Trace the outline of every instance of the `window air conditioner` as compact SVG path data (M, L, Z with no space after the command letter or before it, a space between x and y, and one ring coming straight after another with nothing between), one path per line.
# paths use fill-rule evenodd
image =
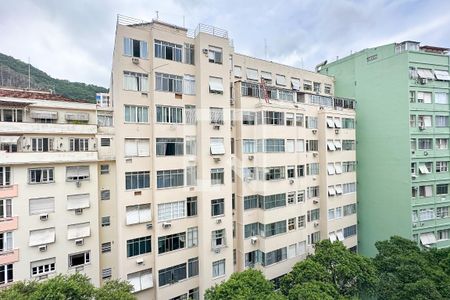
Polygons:
M335 129L335 134L339 134L339 129Z
M318 227L319 226L319 222L314 222L314 227Z
M82 239L77 239L75 240L75 244L76 246L80 246L84 245L84 239L80 238Z
M169 222L163 222L162 225L163 228L170 228L171 227L171 223Z
M77 208L79 209L75 209L75 214L77 215L81 215L83 212L83 208Z
M76 182L76 187L79 187L77 188L81 187L81 182L82 181L78 180Z
M41 221L47 221L49 216L48 215L47 213L43 214L39 214L41 215L39 217Z
M141 265L144 263L144 259L143 258L139 258L137 259L136 260L136 264Z
M222 223L222 219L216 219L216 224L221 224Z
M294 182L293 178L292 180L291 178L289 181L290 184L293 184Z
M218 130L220 129L220 125L216 125L218 124L214 125L213 124L213 129Z
M249 155L248 158L250 161L254 159L254 156L253 155Z
M313 204L318 204L320 202L317 200L313 200Z
M44 252L47 251L47 245L42 245L38 247L38 248L40 252Z
M318 152L313 152L313 156L316 157L318 156Z
M214 248L214 252L216 253L220 253L221 249L219 248Z
M257 237L251 237L251 244L253 244L253 245L257 243L258 239Z
M312 129L312 133L315 134L317 133L317 129Z
M133 57L132 59L132 63L135 64L139 64L139 58L137 58Z
M221 158L219 157L214 157L214 161L217 163L221 161Z
M203 50L202 48L202 53L206 55L208 54L208 49L204 48Z
M146 228L148 229L152 229L153 225L152 223L148 223L147 225L146 223Z
M419 81L421 84L427 84L427 78L420 78Z

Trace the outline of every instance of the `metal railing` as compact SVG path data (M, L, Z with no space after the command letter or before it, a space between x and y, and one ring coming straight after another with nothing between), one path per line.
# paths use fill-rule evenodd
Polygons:
M216 27L213 26L200 23L197 27L194 32L194 37L195 37L200 33L206 33L215 36L223 38L228 39L228 33L226 30Z
M132 26L136 26L149 24L151 22L143 20L131 17L118 14L117 17L117 23L121 25Z

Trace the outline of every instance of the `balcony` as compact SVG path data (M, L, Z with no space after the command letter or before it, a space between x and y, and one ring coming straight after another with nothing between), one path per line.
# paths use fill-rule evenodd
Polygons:
M0 218L0 232L12 231L17 229L18 227L18 217L16 216L17 217Z
M76 152L64 152L0 152L0 165L3 164L11 165L18 164L34 164L55 163L78 162L94 162L98 160L98 155L96 151ZM0 193L0 198L2 198L1 191Z
M16 184L14 185L4 186L0 186L0 198L10 198L17 197L18 195L18 185ZM1 156L0 161L3 161L3 156ZM7 162L6 160L5 164Z
M11 250L0 252L0 265L15 263L15 262L19 261L19 249L15 249Z
M85 124L74 124L42 123L11 122L0 122L0 126L2 134L33 134L31 133L43 134L96 134L97 130L97 125Z

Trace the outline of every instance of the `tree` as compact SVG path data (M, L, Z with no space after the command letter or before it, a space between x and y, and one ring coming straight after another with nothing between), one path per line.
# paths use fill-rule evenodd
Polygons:
M239 273L233 273L228 280L220 284L214 286L206 290L205 297L206 300L220 300L224 299L235 300L272 300L283 299L282 296L273 291L273 287L272 283L265 279L264 275L259 271L253 269L249 269Z
M318 281L312 281L301 284L298 284L288 291L288 300L335 300L341 298L335 287L331 283L327 283Z
M88 277L79 273L71 275L58 275L45 281L40 282L34 281L19 282L15 283L10 287L0 292L0 299L11 300L35 300L46 299L50 300L63 299L90 300L94 299L103 300L110 299L114 300L123 299L128 300L135 299L131 292L132 286L127 282L115 281L107 282L102 288L95 288L90 281Z
M415 242L396 236L395 236L386 241L380 241L375 244L378 253L374 259L374 263L378 271L380 281L377 290L377 296L381 299L450 299L450 277L447 271L448 266L442 263L448 260L448 250L421 250Z

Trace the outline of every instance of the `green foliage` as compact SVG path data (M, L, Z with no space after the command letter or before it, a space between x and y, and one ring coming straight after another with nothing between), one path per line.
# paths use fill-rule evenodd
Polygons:
M30 67L31 83L32 88L40 88L51 89L56 93L69 98L88 100L95 102L95 93L107 92L106 88L94 85L77 82L71 82L67 80L55 79L44 72L32 66ZM19 87L24 88L28 86L28 64L22 61L0 53L0 69L3 65L10 72L3 72L2 77L6 77L7 75L17 77L24 77L26 84L22 84L22 86L16 86ZM3 84L7 84L9 81L2 78L4 82ZM2 85L1 81L0 85Z
M288 300L333 300L341 298L335 287L331 284L318 281L311 281L302 284L298 284L288 291Z
M377 292L378 299L450 299L449 249L445 249L421 250L415 242L399 237L395 236L386 241L380 241L375 244L378 253L374 259L374 263L378 271L378 276L380 280Z
M136 299L131 293L132 287L128 282L123 282L115 280L107 282L102 288L95 288L90 282L89 277L78 273L72 275L58 275L45 281L39 282L34 281L20 282L15 283L8 288L0 292L0 299L11 300L41 300L39 299L54 300L72 299L81 300L117 300L121 299L128 300Z
M282 296L273 291L273 285L267 280L261 272L253 269L249 269L242 272L232 274L226 282L216 285L208 289L205 294L205 300L220 300L224 299L237 300L272 300L283 299Z

